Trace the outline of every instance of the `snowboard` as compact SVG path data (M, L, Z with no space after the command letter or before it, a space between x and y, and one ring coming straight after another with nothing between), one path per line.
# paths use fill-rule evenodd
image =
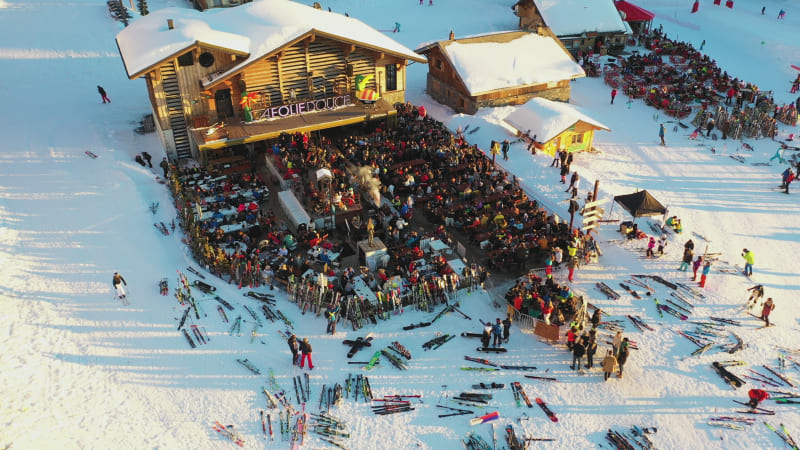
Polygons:
M552 412L544 401L540 398L536 398L535 400L536 404L540 406L541 409L545 412L552 422L558 422L558 419L556 415Z

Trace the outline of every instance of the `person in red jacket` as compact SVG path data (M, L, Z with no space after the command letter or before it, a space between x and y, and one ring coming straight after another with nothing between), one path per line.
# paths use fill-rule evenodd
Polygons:
M770 296L763 305L760 319L764 320L767 327L770 326L769 317L770 313L775 309L775 306L772 298Z
M574 344L577 336L577 330L575 327L571 327L567 333L567 345L568 349L572 350Z
M732 101L736 94L736 89L735 91L734 87L730 87L727 92L726 97L726 99L725 103L730 105Z
M748 393L749 400L748 405L754 410L758 408L759 403L769 398L769 394L765 390L759 389L750 389Z
M521 295L517 294L513 301L514 307L518 312L521 308L522 304L522 299Z
M546 324L550 326L550 316L552 313L554 309L553 305L551 301L548 301L547 303L542 310L543 318Z
M796 177L795 173L790 170L786 177L784 184L785 188L785 193L789 195L789 186L794 179L796 179Z
M615 103L614 102L614 100L617 94L617 91L615 87L611 92L611 104Z

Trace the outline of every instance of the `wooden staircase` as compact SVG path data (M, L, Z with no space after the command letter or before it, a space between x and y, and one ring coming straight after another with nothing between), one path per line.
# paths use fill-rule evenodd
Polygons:
M174 143L178 159L191 159L192 155L180 90L176 74L175 69L172 63L161 65L161 74L170 125L173 135Z

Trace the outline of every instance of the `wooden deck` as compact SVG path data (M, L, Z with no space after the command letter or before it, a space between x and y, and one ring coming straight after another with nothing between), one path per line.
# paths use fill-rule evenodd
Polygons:
M396 113L394 107L383 99L379 99L375 104L368 107L361 105L354 105L327 111L323 111L256 123L227 125L221 130L210 136L206 135L206 129L195 129L191 130L192 135L200 150L213 149L269 139L279 136L283 132L290 133L313 131L338 127L389 116Z

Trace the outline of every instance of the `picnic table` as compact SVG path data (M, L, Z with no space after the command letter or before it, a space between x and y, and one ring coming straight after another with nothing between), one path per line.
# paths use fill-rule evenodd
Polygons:
M369 287L363 279L362 275L353 278L354 292L360 299L366 299L372 302L376 302L378 300L375 294Z

